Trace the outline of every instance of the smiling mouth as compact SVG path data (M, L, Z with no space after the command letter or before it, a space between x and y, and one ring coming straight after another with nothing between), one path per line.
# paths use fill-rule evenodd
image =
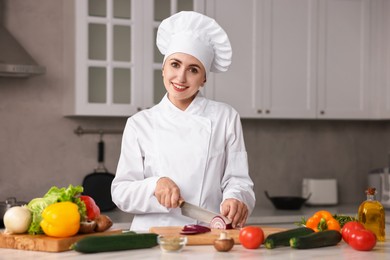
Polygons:
M186 90L184 89L189 88L187 86L179 85L172 82L173 87L178 90L181 91Z

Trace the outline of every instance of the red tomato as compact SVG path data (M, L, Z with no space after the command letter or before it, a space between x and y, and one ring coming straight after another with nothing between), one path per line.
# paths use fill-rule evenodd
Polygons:
M375 247L376 243L376 238L375 234L371 231L366 229L358 229L352 231L349 237L349 245L353 248L360 251L369 251L373 249Z
M357 221L349 221L351 222L347 222L343 227L341 232L342 234L343 240L347 243L349 243L349 238L354 230L356 230L365 229L364 225Z
M100 215L100 209L96 204L93 198L89 196L85 195L81 195L80 198L85 204L86 205L87 217L88 220L93 220Z
M243 247L247 248L248 249L256 249L260 247L260 246L264 241L264 233L263 231L260 227L248 226L241 229L239 235L239 240Z

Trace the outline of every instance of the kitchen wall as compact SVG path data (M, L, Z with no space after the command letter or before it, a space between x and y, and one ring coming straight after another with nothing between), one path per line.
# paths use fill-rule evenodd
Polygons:
M92 171L97 165L97 149L98 135L90 135L76 136L73 131L80 125L85 128L94 129L123 129L126 118L67 118L62 115L62 91L69 86L65 85L63 42L63 19L62 0L40 0L36 1L16 0L4 0L4 20L5 25L39 63L47 67L47 71L45 75L24 79L0 78L0 202L10 196L15 196L20 200L29 200L43 195L52 185L61 186L81 184L83 177ZM367 172L371 169L384 166L387 161L390 139L389 123L385 121L335 121L297 120L243 120L244 133L249 156L250 172L255 184L258 206L270 205L263 193L266 189L273 195L300 195L301 183L303 177L324 178L337 178L339 182L339 200L343 203L357 203L364 199ZM105 135L106 151L105 164L109 171L115 172L120 149L121 135Z

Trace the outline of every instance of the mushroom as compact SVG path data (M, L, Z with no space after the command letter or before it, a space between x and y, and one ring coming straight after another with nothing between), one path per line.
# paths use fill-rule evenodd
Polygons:
M221 232L220 235L220 237L214 241L214 246L217 251L222 252L227 252L231 250L233 248L234 244L234 239L228 237L226 232Z
M95 232L101 232L105 231L110 228L113 224L111 218L106 215L101 214L93 220L96 222Z
M97 223L94 221L82 221L84 222L80 222L80 227L78 232L82 234L86 234L95 232L95 230Z

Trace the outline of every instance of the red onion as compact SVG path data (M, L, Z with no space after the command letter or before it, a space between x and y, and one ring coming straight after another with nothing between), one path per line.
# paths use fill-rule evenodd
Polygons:
M198 234L203 233L205 232L194 231L196 230L192 231L185 231L183 230L179 233L182 235L195 235Z
M191 235L203 233L209 232L212 230L209 228L204 226L192 224L190 225L185 225L182 230L180 234L187 235Z
M222 217L223 216L217 216L213 218L210 223L210 227L214 229L220 229L224 230L228 229L232 229L232 225L230 221L228 222L227 222L228 220L227 219Z

